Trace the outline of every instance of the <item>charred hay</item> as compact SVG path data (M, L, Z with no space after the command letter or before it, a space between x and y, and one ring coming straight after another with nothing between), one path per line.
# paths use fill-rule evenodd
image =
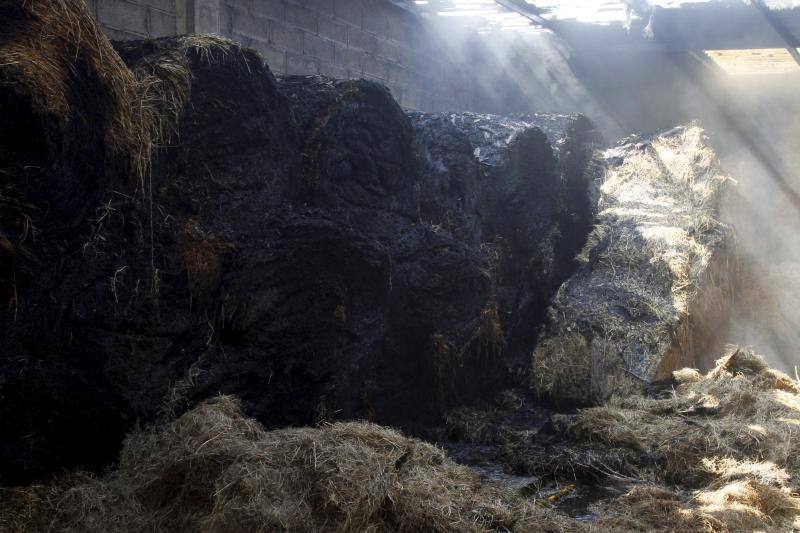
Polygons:
M720 349L736 279L736 260L731 248L732 230L718 220L718 208L728 179L719 167L701 128L694 123L647 139L626 140L605 152L607 171L599 190L598 212L593 231L580 257L581 267L559 290L548 312L548 319L533 355L531 385L541 396L564 405L600 402L616 393L641 392L651 383L668 378L671 371L687 366L703 367L710 363L704 358Z
M487 394L517 378L538 320L569 266L577 224L570 221L569 195L586 197L587 182L567 183L552 143L576 146L576 173L594 149L588 130L563 126L556 142L527 122L510 128L502 116L455 117L459 150L479 172L485 202L461 206L474 227L466 233L442 223L462 196L458 167L448 172L452 187L431 189L421 156L426 142L439 142L416 117L406 115L383 86L364 81L341 82L318 77L275 79L259 55L225 39L196 35L110 45L79 1L3 3L2 130L0 194L9 209L0 210L0 411L6 430L0 439L0 475L3 483L24 482L70 467L98 468L114 458L123 435L137 424L169 419L220 393L240 396L247 413L272 427L308 425L333 418L363 418L410 428L440 417L444 408ZM513 221L503 219L503 201L514 201ZM496 137L476 135L480 127L498 130ZM493 152L495 163L487 166L478 154Z
M421 163L422 219L479 245L487 256L495 283L493 296L503 342L504 364L515 373L524 373L529 365L529 348L534 345L548 303L561 284L575 269L574 255L583 247L592 220L591 191L600 177L597 150L601 140L592 123L580 115L537 115L514 118L468 113L410 114L417 132L416 145L417 158ZM493 373L491 367L476 369L482 380Z

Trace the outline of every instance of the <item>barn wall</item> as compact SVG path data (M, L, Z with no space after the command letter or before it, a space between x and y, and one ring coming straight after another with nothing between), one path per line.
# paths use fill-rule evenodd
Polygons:
M278 75L321 74L343 79L368 78L385 84L404 107L423 110L468 109L471 97L471 78L462 64L451 59L425 22L386 0L87 0L100 24L112 39L132 39L188 33L213 33L227 37L260 51L273 71Z
M94 16L108 36L112 39L120 40L167 36L186 32L186 26L185 16L187 0L86 0Z

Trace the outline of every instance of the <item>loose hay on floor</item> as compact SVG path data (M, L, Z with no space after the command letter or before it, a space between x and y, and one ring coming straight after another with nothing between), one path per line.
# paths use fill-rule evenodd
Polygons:
M675 373L674 392L662 398L612 398L606 406L583 410L575 415L555 415L553 425L567 438L562 460L580 462L619 455L613 469L605 472L612 491L624 487L619 497L606 497L589 508L596 518L588 525L543 507L536 499L485 484L469 469L451 462L440 449L387 428L356 422L267 432L259 423L242 416L238 401L228 396L206 403L165 426L134 432L126 441L117 468L101 478L74 473L53 483L0 491L0 531L130 532L147 531L534 531L800 531L799 457L800 389L792 378L771 369L751 351L732 348L707 375L687 369Z
M617 449L626 462L629 475L639 480L637 485L620 499L598 506L599 527L638 531L749 531L754 530L779 531L800 530L800 499L797 494L800 480L800 391L795 380L768 367L761 357L748 350L732 347L705 376L689 369L676 372L674 393L664 399L636 397L614 398L605 406L583 410L567 424L566 434L574 441L595 444L604 449Z
M164 427L136 432L127 438L117 469L100 479L76 474L51 485L4 491L0 499L0 531L130 532L135 531L503 531L575 531L582 527L561 516L505 492L483 487L474 472L447 459L441 449L386 428L366 423L338 423L315 429L289 429L267 432L260 424L243 416L237 399L221 397L198 407Z

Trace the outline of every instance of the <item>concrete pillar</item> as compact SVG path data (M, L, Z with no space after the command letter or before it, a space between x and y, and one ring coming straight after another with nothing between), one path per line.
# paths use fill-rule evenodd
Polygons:
M188 32L187 22L188 8L188 0L175 0L176 16L176 32L179 34L184 34Z
M220 34L220 0L186 0L186 28L188 33L205 34Z

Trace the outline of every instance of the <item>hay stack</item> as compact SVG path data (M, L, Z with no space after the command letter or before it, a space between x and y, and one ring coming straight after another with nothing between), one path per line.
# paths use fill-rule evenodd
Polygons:
M96 455L84 446L73 446L73 435L91 435L100 449L121 436L117 401L97 380L97 362L85 362L86 353L62 359L58 353L66 343L65 336L48 347L42 339L70 333L58 316L74 301L58 293L73 257L82 253L94 220L102 218L96 211L108 190L140 192L153 147L153 125L158 119L140 104L141 88L97 26L83 0L1 0L0 5L0 319L2 334L0 341L0 413L4 427L0 445L0 475L5 483L28 471L59 469L63 461L87 463ZM85 293L85 285L76 290Z
M21 533L45 530L63 532L221 531L232 532L277 531L577 531L581 528L555 513L529 504L511 495L481 487L479 479L470 470L450 462L439 449L389 429L365 423L339 423L315 429L291 429L267 432L260 424L244 417L235 398L221 397L200 406L166 426L131 434L125 443L118 468L100 479L77 475L50 485L3 491L0 496L0 530Z
M692 124L646 140L630 139L605 153L607 172L601 187L595 227L580 257L582 266L560 289L548 313L549 319L533 355L532 386L539 393L561 404L596 402L627 391L641 391L652 382L669 377L671 371L684 366L706 366L703 354L716 353L730 298L734 267L726 249L731 231L717 220L717 207L727 178L720 170L700 128Z

